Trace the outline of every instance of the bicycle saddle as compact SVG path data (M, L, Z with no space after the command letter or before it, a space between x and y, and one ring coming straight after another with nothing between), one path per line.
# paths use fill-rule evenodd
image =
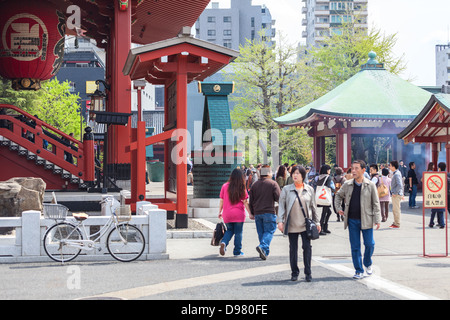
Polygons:
M84 213L74 213L72 214L75 219L79 221L81 221L86 220L89 216L88 214Z

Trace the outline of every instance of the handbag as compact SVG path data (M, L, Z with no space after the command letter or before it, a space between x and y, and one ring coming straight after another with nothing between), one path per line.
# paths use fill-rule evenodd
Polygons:
M213 235L211 241L211 245L214 246L219 246L222 239L226 231L226 226L224 222L220 222L216 224L216 227L213 233Z
M327 187L326 184L327 179L328 181L329 176L327 176L321 186L317 186L317 188L315 196L316 200L316 204L322 206L331 206L332 204L332 197L331 188Z
M319 231L318 231L316 223L311 219L310 219L306 216L305 211L303 207L302 203L298 194L296 190L294 190L295 192L304 216L305 220L307 236L310 240L315 240L319 238Z

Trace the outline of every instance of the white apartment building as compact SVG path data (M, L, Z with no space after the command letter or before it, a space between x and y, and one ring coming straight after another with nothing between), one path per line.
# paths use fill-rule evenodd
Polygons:
M436 45L436 86L450 85L450 43L446 45Z
M306 43L307 47L319 46L321 42L328 36L334 34L338 34L340 31L340 27L343 22L354 21L356 27L368 30L368 13L367 8L369 0L302 0L306 5L302 8L302 12L305 16L302 20L302 25L306 27L306 30L302 32L302 37L306 39Z

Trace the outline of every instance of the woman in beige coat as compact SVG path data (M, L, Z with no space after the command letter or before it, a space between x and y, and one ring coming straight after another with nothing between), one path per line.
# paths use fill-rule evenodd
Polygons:
M311 242L307 236L306 231L305 216L316 222L320 233L319 220L316 211L316 206L314 193L314 189L304 182L306 177L306 170L301 166L296 166L292 168L291 174L294 183L285 186L282 190L279 200L279 205L277 221L279 230L289 237L289 251L291 270L291 280L294 281L298 280L299 270L297 262L298 258L298 239L300 234L302 240L304 270L306 281L311 283L311 267L312 251Z

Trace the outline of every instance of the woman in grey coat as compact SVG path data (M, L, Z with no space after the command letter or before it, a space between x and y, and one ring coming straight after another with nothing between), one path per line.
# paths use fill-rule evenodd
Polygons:
M306 170L301 166L297 166L292 169L291 173L294 183L285 186L282 190L279 200L279 205L277 221L279 230L289 237L289 251L291 270L291 280L294 281L298 280L299 270L297 262L298 258L298 239L300 234L302 240L304 270L306 281L309 282L312 280L311 273L311 267L312 251L311 242L307 236L304 214L309 218L315 221L320 232L319 220L316 211L316 207L314 189L304 182L306 177ZM301 203L297 199L300 198Z

